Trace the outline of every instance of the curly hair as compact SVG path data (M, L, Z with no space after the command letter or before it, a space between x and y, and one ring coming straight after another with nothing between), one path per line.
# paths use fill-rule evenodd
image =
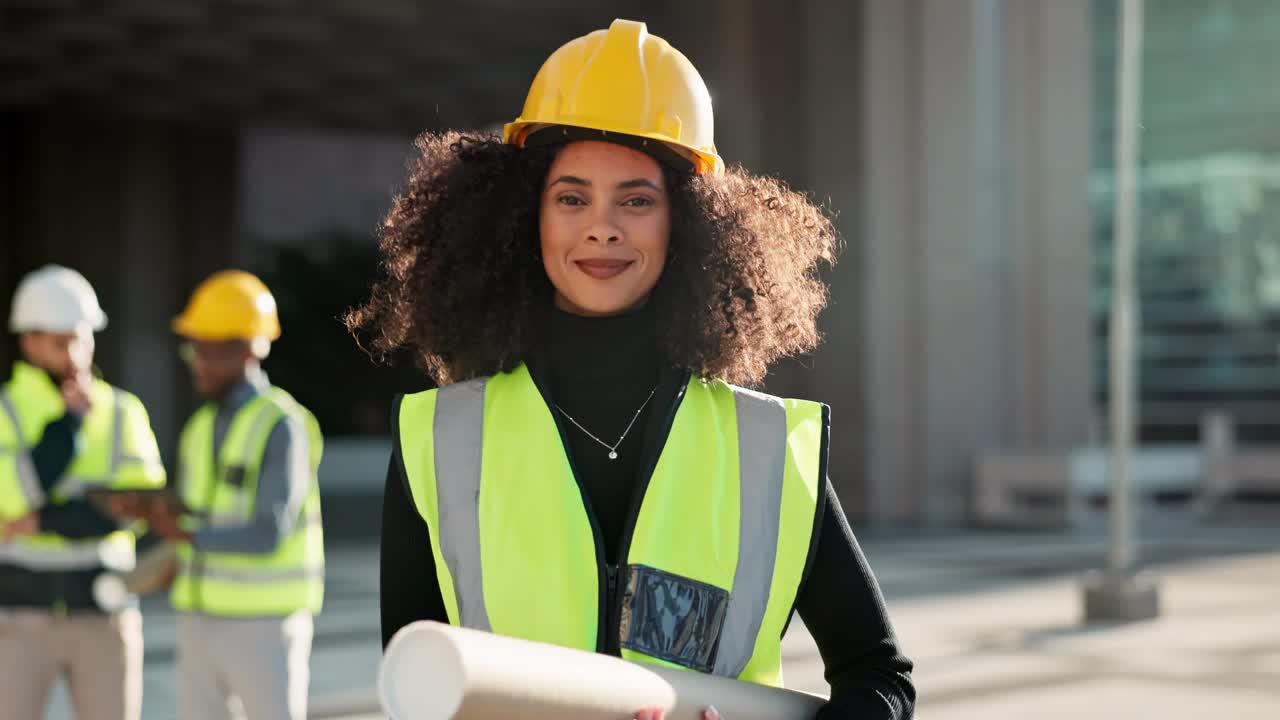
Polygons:
M349 311L343 320L358 342L379 354L407 348L425 372L441 385L511 370L524 360L535 338L537 313L551 303L554 291L541 262L538 212L543 183L560 146L520 148L502 143L496 136L451 132L422 134L415 143L420 155L411 163L407 188L397 197L384 222L380 239L382 270L366 303ZM735 166L720 176L696 176L663 167L671 206L671 237L666 264L650 298L661 356L666 363L704 377L745 385L758 384L773 361L814 349L819 339L815 320L827 301L827 289L818 276L820 262L833 263L838 239L825 211L776 179L752 175Z

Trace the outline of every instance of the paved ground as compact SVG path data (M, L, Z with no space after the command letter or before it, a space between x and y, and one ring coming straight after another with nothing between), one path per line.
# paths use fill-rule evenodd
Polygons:
M1100 562L1102 548L1086 542L1062 542L1044 538L903 542L869 548L874 563L879 555L892 615L907 651L917 663L915 679L920 690L920 716L932 720L959 720L1028 717L1051 720L1220 717L1244 720L1280 718L1280 533L1271 528L1250 532L1196 533L1152 546L1155 573L1161 580L1163 614L1157 621L1117 626L1084 626L1080 621L1080 595L1075 570ZM795 658L811 689L819 689L820 662L812 654Z
M1086 535L961 533L867 537L863 543L889 599L892 616L907 651L917 663L916 681L920 690L920 718L947 720L1016 717L1091 719L1224 717L1243 720L1280 718L1280 533L1273 527L1234 528L1167 527L1145 539L1145 559L1162 579L1163 616L1157 621L1126 626L1082 626L1079 620L1078 574L1101 564L1104 548L1099 538ZM379 716L370 705L378 656L376 547L356 546L331 550L328 605L317 623L318 635L313 660L313 713L318 717L370 720ZM173 717L173 621L162 602L146 605L147 664L145 718L155 720ZM820 661L801 624L796 622L785 649L789 685L824 693ZM50 718L68 718L63 700L57 700Z

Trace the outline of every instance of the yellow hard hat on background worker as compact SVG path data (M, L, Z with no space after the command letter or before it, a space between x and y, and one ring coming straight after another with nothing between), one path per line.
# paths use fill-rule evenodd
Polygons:
M645 23L618 19L606 30L599 30L566 43L549 57L532 82L521 116L504 127L504 142L523 147L532 136L552 128L574 128L631 136L641 141L659 141L686 159L697 174L722 174L725 165L714 147L712 102L709 92L699 73L685 56L661 38L648 34Z
M279 338L281 332L275 300L267 286L253 274L235 269L216 272L196 288L183 312L173 320L172 329L179 335L190 339L211 341L230 340L247 340L252 344L255 354L265 358L271 342Z

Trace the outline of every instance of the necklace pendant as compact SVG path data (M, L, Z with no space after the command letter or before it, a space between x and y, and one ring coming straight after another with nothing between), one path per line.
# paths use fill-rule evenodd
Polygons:
M617 452L615 451L610 451L609 455L608 456L610 460L616 460L618 456Z

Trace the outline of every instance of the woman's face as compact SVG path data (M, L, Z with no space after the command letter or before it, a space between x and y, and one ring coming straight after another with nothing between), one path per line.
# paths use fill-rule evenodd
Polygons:
M553 162L544 185L540 207L540 234L543 264L555 290L556 307L581 316L608 316L626 312L645 304L665 265L670 232L670 204L661 168L655 159L637 150L606 142L586 141L568 144Z

